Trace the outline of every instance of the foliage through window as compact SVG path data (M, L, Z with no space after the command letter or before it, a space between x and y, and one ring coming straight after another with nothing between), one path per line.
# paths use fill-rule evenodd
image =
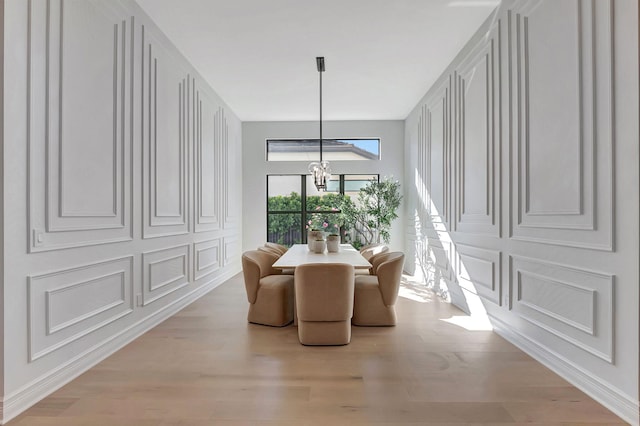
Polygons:
M372 179L378 179L378 175L341 175L333 176L326 192L317 192L309 175L267 175L267 240L288 246L305 242L308 229L319 229L330 234L340 234L343 242L358 245L355 231L342 223L339 208L344 197L350 197L356 203L359 188L363 187Z

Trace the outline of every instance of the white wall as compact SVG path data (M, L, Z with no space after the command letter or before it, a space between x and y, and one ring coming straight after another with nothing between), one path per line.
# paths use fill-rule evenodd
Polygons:
M243 215L243 250L250 250L263 245L267 237L266 212L266 174L308 174L308 162L266 162L266 140L276 138L319 138L319 122L242 122L243 144L243 203L246 208ZM390 175L399 180L403 188L404 162L404 130L402 121L323 121L323 138L380 138L381 159L377 161L331 161L332 174L380 174L381 178ZM394 250L402 250L404 245L403 218L400 211L399 218L392 224L390 248ZM401 210L405 207L402 201Z
M406 119L406 182L412 182L407 205L407 252L411 252L415 272L424 275L425 283L477 317L484 307L497 331L633 424L638 424L639 249L638 142L638 3L630 0L600 1L504 1L498 11L484 25Z
M3 420L9 419L240 270L242 164L240 121L133 1L73 0L7 0L5 4L4 144L4 263L11 266L3 269L4 295L4 360L2 388Z

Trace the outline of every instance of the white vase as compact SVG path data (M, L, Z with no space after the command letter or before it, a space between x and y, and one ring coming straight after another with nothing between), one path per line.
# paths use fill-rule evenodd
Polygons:
M313 251L316 253L322 253L325 251L326 245L325 241L323 240L316 240L315 239L313 248L314 247Z
M327 251L331 253L335 253L339 251L340 245L340 237L335 235L331 236L331 235L326 238L326 241Z
M313 230L309 230L307 235L308 247L309 251L315 251L314 248L315 241L319 238L324 238L324 233L323 231Z

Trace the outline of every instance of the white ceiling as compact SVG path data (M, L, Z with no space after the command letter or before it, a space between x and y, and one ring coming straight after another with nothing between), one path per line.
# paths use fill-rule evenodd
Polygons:
M327 70L323 75L323 118L327 120L371 120L404 119L499 2L499 0L136 0L142 7L243 121L293 121L318 119L318 74L315 62L315 56L325 56Z

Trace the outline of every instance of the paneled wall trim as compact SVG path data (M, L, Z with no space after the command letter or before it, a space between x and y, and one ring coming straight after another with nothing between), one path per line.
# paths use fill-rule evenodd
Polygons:
M188 233L188 222L187 191L188 185L187 162L187 149L192 130L189 125L192 111L190 107L191 92L194 82L187 68L188 64L181 62L170 46L166 46L152 31L146 31L143 25L141 29L142 57L142 75L141 79L143 95L142 101L143 115L142 131L143 135L143 202L144 238L175 235Z
M142 253L143 276L142 301L143 306L167 296L185 286L189 284L190 256L189 245L178 245L178 246L166 248L149 252Z
M454 162L455 172L455 204L454 231L485 234L489 236L500 237L500 212L501 110L501 35L502 21L498 19L486 40L476 46L462 62L454 74L455 82L455 141L456 145Z
M638 150L638 3L634 0L503 0L405 120L405 180L415 184L406 191L407 217L405 252L414 254L413 265L406 268L422 275L426 286L472 315L481 315L496 324L496 330L588 392L632 424L639 424L640 367L637 358L640 330L638 251L640 236L637 231L640 212Z
M29 327L29 360L33 361L50 353L131 313L134 309L133 298L133 256L127 257L28 277ZM80 299L84 303L76 303Z
M511 237L517 239L609 251L613 250L613 105L613 41L611 21L613 4L611 0L595 1L572 0L555 3L548 1L520 1L509 15L511 52L512 86L513 118L512 177L512 199L514 215L511 222ZM543 62L553 66L539 66Z
M12 104L5 112L3 131L4 173L4 219L3 238L5 246L3 288L5 334L0 375L0 424L6 421L240 271L242 166L241 147L242 124L232 111L133 0L30 0L3 2L4 58L4 100Z
M511 256L512 309L523 318L538 327L608 362L613 364L613 327L614 277L610 274L575 268L556 263L543 261L517 256Z
M222 264L220 239L214 239L210 240L194 243L194 270L193 274L194 280L199 280L215 272L221 268Z
M58 0L39 1L33 0L29 12L28 118L29 122L28 143L29 249L33 252L127 240L132 240L132 144L131 133L133 64L131 60L134 19L123 9L115 4ZM87 57L92 57L92 66L86 65ZM85 37L86 32L93 34L90 38Z

